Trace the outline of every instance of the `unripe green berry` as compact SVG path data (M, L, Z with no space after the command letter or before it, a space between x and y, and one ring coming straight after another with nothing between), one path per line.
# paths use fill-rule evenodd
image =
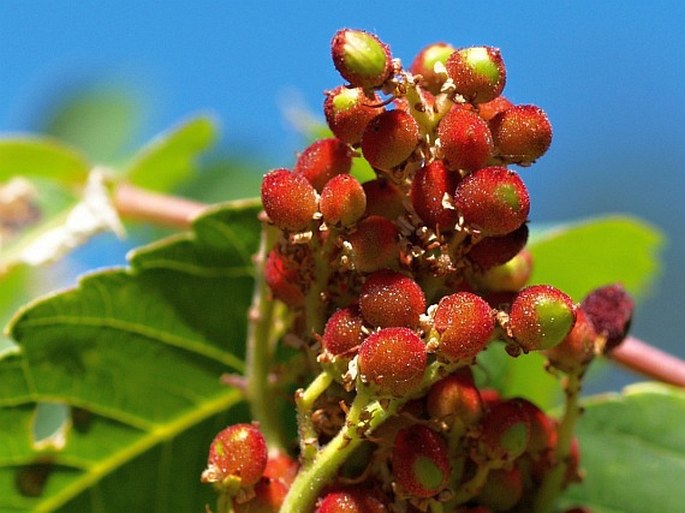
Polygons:
M282 230L295 231L305 230L311 225L314 215L317 211L317 193L304 176L292 173L286 169L275 169L266 174L263 179L261 189L261 197L263 206L266 213L275 225Z
M371 88L381 86L390 76L392 72L392 58L389 47L381 41L376 35L361 30L341 29L334 36L331 43L332 58L335 66L343 78L349 81L353 87Z
M454 52L446 62L447 73L453 81L457 92L473 103L480 103L489 102L501 94L506 82L506 70L499 49L483 46L460 49Z
M528 250L524 249L513 258L506 263L486 270L481 273L474 274L471 279L477 288L492 292L517 292L526 285L532 273L533 263L532 255Z
M320 208L323 218L326 223L334 225L341 224L344 226L353 226L363 215L366 208L366 196L360 183L352 176L346 174L336 176L327 182L322 191L320 201Z
M526 351L550 349L560 343L571 330L575 322L576 313L574 305L571 299L557 288L547 285L535 285L523 289L518 293L511 306L509 317L509 326L514 340Z
M382 329L370 335L364 340L359 349L358 360L359 377L361 381L371 392L380 397L401 397L415 390L421 381L426 367L427 357L425 344L411 329L400 327Z
M361 147L364 156L373 167L384 171L389 171L406 161L413 153L419 142L419 128L415 119L405 111L397 109L383 112L370 121L365 130L362 137Z
M479 455L484 457L488 460L504 463L511 463L526 451L531 437L531 430L529 417L523 405L516 398L497 403L487 412L483 419L481 429L481 435L479 439Z
M381 103L380 97L375 93L366 91L361 88L349 88L341 86L326 92L324 103L324 113L328 126L337 138L348 144L356 145L361 141L365 128L371 120L385 110Z
M450 474L450 467L447 443L442 436L424 425L417 424L401 430L397 433L393 446L391 458L394 478L402 493L413 497L424 498L433 497L445 488Z
M435 67L436 63L440 63L444 65L449 57L456 49L447 43L440 42L429 45L421 50L412 63L410 70L414 75L421 75L422 79L420 84L434 95L439 93L442 86L447 77L444 73L435 73Z

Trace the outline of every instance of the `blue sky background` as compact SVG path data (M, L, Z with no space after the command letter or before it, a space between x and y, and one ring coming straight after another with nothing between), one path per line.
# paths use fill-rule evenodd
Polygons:
M336 29L347 26L375 31L407 65L424 45L441 40L460 46L484 44L501 47L509 74L505 95L516 103L535 103L547 111L555 130L552 148L532 169L523 172L533 200L532 221L555 221L587 217L599 213L626 212L640 217L662 228L671 240L665 251L665 270L651 297L642 304L635 321L635 333L685 357L680 325L685 287L685 247L683 223L685 216L685 73L683 66L685 5L682 1L426 2L334 2L126 1L3 1L0 12L0 131L32 130L45 108L67 88L80 83L112 81L130 87L141 99L144 123L134 145L194 112L212 110L223 123L223 148L254 157L266 168L291 165L302 140L283 117L283 106L300 103L319 115L323 91L341 83L330 61L329 42Z

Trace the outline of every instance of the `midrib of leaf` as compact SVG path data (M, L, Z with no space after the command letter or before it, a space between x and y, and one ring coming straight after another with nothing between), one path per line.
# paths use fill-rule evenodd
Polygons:
M227 392L213 400L200 404L185 414L180 416L175 420L159 426L149 431L133 444L94 465L90 465L83 476L48 499L42 502L34 509L34 513L50 513L85 491L96 486L106 476L159 444L170 442L173 438L203 421L228 409L240 400L241 394L235 390L227 390ZM164 459L162 458L159 465L163 464Z
M106 328L139 335L178 348L191 351L226 365L239 372L244 372L244 363L234 355L196 342L191 339L177 336L139 324L110 317L75 317L60 315L47 317L22 321L24 327L57 326L61 325L84 326Z

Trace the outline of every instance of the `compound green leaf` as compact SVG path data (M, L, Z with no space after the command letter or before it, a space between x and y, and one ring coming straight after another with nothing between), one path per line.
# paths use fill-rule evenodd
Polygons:
M19 176L49 179L72 185L84 184L91 166L82 155L70 148L62 145L52 139L33 136L28 137L0 139L0 183L8 180L13 177Z
M602 285L619 282L630 292L637 296L645 293L659 271L658 251L664 239L658 230L642 221L628 217L612 216L554 228L536 236L528 246L534 257L534 270L530 282L551 284L563 290L576 300L581 300L588 292Z
M225 424L245 418L233 408L242 399L239 392L221 383L221 374L242 371L247 314L253 281L251 256L257 249L260 227L256 218L258 202L239 202L211 208L195 221L192 232L181 234L137 250L130 256L130 267L97 272L83 277L75 288L40 299L20 311L8 327L21 352L0 360L0 511L31 512L204 511L204 505L213 501L213 490L198 483L212 436ZM65 430L66 445L59 451L56 442L46 449L36 448L36 403L56 403L48 413L58 417L60 402L71 407L71 429Z
M214 142L216 135L216 128L215 123L211 118L202 116L184 123L168 132L161 134L138 153L125 171L128 180L133 184L150 190L165 191L171 190L180 184L189 177L194 168L195 161L199 154Z
M581 464L587 474L582 484L571 486L563 498L564 506L575 504L586 505L595 513L642 513L649 511L664 513L681 513L685 502L685 488L682 483L685 472L685 391L658 384L641 384L628 387L621 395L609 395L588 401L577 430L581 449Z

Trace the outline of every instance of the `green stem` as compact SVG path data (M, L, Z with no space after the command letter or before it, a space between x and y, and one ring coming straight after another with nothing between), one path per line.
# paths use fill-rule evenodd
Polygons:
M262 232L259 251L256 258L255 273L255 286L249 316L246 357L246 391L250 404L252 417L260 423L260 428L270 448L282 448L287 447L287 442L282 425L279 408L274 407L274 391L269 382L269 373L271 369L275 333L274 322L275 301L271 300L269 290L263 278L263 265L266 255L273 245L278 236L278 232L271 227L264 226Z
M305 391L301 389L297 391L295 397L298 414L297 416L300 447L300 456L301 462L304 467L308 466L313 460L319 449L318 440L318 436L312 421L312 410L316 401L326 390L331 384L333 379L331 374L323 371L310 384Z
M576 422L580 415L579 399L581 375L571 374L567 377L565 412L558 431L558 441L555 453L555 464L545 477L535 498L533 513L550 513L554 511L556 501L561 491L568 465L568 460L573 439Z
M333 228L328 228L331 230L322 245L317 233L314 233L311 244L315 267L314 274L314 279L307 293L305 300L306 325L305 336L310 337L316 333L321 333L325 324L326 302L324 296L326 292L332 269L330 258L337 234Z
M492 462L482 462L477 468L475 475L470 480L465 483L457 490L452 498L448 501L447 506L450 511L456 506L465 503L477 495L484 485L491 470L494 468Z
M233 512L231 496L230 494L222 490L219 494L217 501L217 513L231 513Z

